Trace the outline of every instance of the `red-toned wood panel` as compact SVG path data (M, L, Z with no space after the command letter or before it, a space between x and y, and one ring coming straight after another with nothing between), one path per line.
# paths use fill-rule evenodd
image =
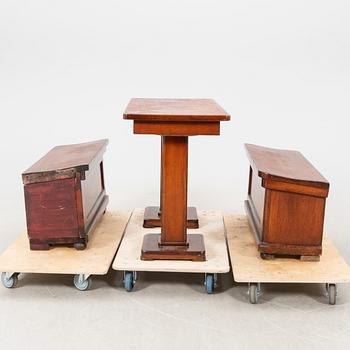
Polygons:
M78 227L76 203L75 188L75 178L60 180L42 183L30 184L24 187L26 207L27 222L28 234L31 239L42 239L60 237L73 237L78 236Z

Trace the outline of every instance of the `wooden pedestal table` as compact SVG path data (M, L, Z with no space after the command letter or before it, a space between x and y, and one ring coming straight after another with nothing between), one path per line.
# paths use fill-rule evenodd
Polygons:
M132 99L125 110L124 119L130 119L134 121L134 134L154 134L162 136L161 166L161 234L157 233L145 235L141 251L141 259L146 260L162 259L169 260L182 260L205 261L205 248L202 234L187 234L187 183L188 161L188 137L198 135L220 135L220 121L230 120L230 116L214 101L209 99Z
M226 244L224 227L222 214L217 211L197 211L201 225L200 230L206 242L206 261L200 262L177 260L163 260L145 261L140 259L140 252L142 245L143 238L150 234L155 234L158 228L143 228L144 209L136 209L133 213L131 217L119 249L112 266L114 270L124 271L124 286L127 291L131 291L135 284L137 272L145 271L152 272L164 272L201 273L205 273L205 288L208 294L213 293L216 283L217 274L230 272L230 269ZM189 231L193 236L200 235L196 229L190 229Z
M261 258L255 243L254 232L249 226L247 217L236 215L226 215L224 219L231 262L233 276L235 281L241 283L248 283L249 301L254 304L258 302L258 298L261 293L261 283L320 283L325 284L329 304L333 305L336 303L337 289L337 284L342 283L350 283L350 268L327 236L323 236L323 252L320 261L304 261L294 258L276 258L273 260L265 260Z
M74 284L78 290L87 290L91 284L91 275L105 275L108 271L119 245L131 213L129 212L106 212L93 231L91 232L89 242L85 250L79 251L71 247L57 247L53 248L48 251L36 251L30 250L28 238L26 233L21 234L0 256L0 271L4 271L1 276L3 285L8 288L12 288L16 286L19 273L63 274L75 274L74 279Z

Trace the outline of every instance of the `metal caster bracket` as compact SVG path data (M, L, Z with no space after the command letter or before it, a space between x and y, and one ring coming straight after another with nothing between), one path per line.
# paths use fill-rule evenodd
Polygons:
M91 286L91 281L90 274L76 274L73 279L75 287L79 290L81 291L85 291L89 289Z

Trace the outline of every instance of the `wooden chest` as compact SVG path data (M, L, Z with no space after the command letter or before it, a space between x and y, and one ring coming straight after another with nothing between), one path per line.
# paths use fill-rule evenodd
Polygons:
M301 153L294 151L272 149L249 144L245 145L250 163L248 197L245 203L246 211L251 225L254 230L259 250L263 258L269 258L278 255L296 255L305 260L316 260L322 252L322 241L326 198L329 190L329 184L325 178L305 159Z
M103 168L103 156L108 140L101 140L92 142L70 145L56 146L31 167L22 174L24 189L28 237L30 242L30 250L46 250L55 245L73 245L77 249L84 249L88 241L88 236L95 224L105 211L108 201L108 197L105 190Z

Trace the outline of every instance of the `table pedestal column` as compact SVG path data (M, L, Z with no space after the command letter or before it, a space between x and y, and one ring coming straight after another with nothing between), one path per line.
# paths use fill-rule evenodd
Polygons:
M149 206L145 208L144 216L143 227L148 228L161 227L161 206ZM199 228L199 222L196 207L187 207L187 228L194 229ZM160 205L162 202L162 182L161 180L160 189ZM163 149L163 141L162 143L161 149ZM161 177L162 180L162 174Z
M205 250L203 236L199 234L187 235L187 189L188 155L188 136L162 136L161 177L161 234L151 234L145 235L141 255L141 259L145 260L164 259L203 261L205 260Z

